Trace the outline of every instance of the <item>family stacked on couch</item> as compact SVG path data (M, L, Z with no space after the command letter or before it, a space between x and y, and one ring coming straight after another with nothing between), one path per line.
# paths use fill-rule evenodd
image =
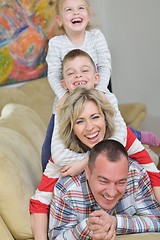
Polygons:
M48 212L50 217L48 235L49 239L86 239L90 237L94 239L115 239L116 234L148 232L160 232L160 173L147 152L141 143L126 125L119 111L116 97L107 89L111 72L111 58L106 41L100 30L94 29L89 30L90 12L88 1L84 0L58 0L56 4L56 19L60 28L64 30L65 34L50 39L47 57L48 69L48 77L50 84L57 96L58 103L51 118L46 137L46 142L52 142L48 145L50 158L45 168L46 161L42 156L42 162L44 169L41 181L35 194L30 201L31 222L35 239L47 239L48 219ZM147 132L139 132L142 141L149 141L155 145L159 144L158 139L154 134ZM137 162L146 167L148 174ZM126 161L128 157L137 161Z

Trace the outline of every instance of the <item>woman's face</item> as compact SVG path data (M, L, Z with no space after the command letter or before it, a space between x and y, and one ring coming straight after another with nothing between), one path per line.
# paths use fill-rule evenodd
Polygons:
M104 115L101 114L96 104L92 101L89 101L89 100L85 102L81 112L78 118L75 122L73 128L74 133L82 143L91 148L99 142L103 140L105 135L106 129L106 124Z

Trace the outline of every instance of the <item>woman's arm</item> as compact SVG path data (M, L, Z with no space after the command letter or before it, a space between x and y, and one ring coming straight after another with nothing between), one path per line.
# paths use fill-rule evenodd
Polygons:
M51 159L50 159L42 176L42 177L41 181L34 195L30 198L30 203L31 223L33 232L35 239L36 240L47 240L48 217L49 208L52 196L53 190L54 187L58 179L60 174L59 172L59 168L55 165Z
M112 137L109 138L114 139L118 141L124 145L122 146L126 146L127 133L126 124L124 121L124 120L119 110L118 106L118 102L116 96L108 90L107 89L106 95L105 93L107 99L115 110L115 114L113 118L114 123L115 127L115 132Z
M47 165L45 170L42 175L42 178L36 190L34 195L31 197L30 202L30 212L33 213L44 213L48 214L49 207L51 200L53 190L55 185L57 181L60 176L60 168L50 159Z
M47 214L33 213L31 215L31 225L34 236L34 239L37 240L47 240L48 238L47 239L48 227L48 216Z
M77 163L77 161L71 163L61 169L60 172L63 177L68 176L74 176L78 175L84 170L88 163L88 157L85 158Z
M137 161L143 167L144 167L148 174L153 188L154 193L159 203L160 203L160 172L157 168L150 156L144 147L141 143L135 136L131 130L127 127L127 138L126 149L129 155L129 157Z

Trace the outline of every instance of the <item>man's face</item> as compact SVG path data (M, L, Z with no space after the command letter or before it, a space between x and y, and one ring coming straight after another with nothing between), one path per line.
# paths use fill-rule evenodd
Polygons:
M105 210L109 210L113 209L119 200L121 199L125 192L127 184L128 170L128 161L126 157L122 155L120 160L116 162L112 162L108 161L104 155L100 154L97 158L94 166L91 172L87 166L86 170L86 174L88 182L89 185L92 193L96 201L100 206L101 208Z
M81 86L88 89L94 88L98 83L100 78L98 73L96 73L95 69L92 62L91 61L88 57L84 56L79 56L71 60L67 60L64 66L63 67L63 76L62 85L63 87L71 92L72 91L78 86Z

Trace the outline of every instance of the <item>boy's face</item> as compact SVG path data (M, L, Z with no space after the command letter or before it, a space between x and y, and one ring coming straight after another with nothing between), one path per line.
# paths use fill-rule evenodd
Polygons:
M68 59L65 63L63 67L63 74L62 85L65 89L69 90L69 92L74 90L77 86L81 86L84 87L88 89L94 88L99 82L100 77L98 73L96 73L95 69L93 64L89 58L85 56L79 56L75 58L71 60L72 59Z

